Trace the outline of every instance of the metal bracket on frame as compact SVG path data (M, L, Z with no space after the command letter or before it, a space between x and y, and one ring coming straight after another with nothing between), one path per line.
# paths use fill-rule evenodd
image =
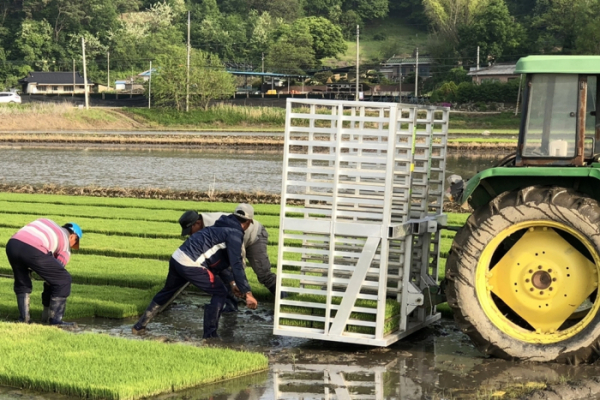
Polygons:
M402 224L393 224L388 227L388 239L401 239L409 235L420 235L426 233L435 233L443 226L447 224L447 214L442 214L433 216L421 219L414 219Z

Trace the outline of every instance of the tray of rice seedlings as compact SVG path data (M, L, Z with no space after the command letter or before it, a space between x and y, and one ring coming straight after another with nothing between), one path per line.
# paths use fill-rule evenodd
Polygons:
M0 355L0 385L22 387L41 392L50 392L93 399L132 400L181 390L266 370L268 366L268 359L263 354L208 347L197 347L181 344L167 344L154 341L130 340L97 334L72 334L55 328L33 324L0 323Z
M97 286L72 284L72 292L67 301L65 320L88 317L102 317L119 319L138 316L142 313L153 296L158 287L151 290L143 290L110 286ZM16 320L19 316L16 299L13 289L14 279L0 278L0 315L10 320ZM40 321L42 312L41 295L43 289L43 281L33 281L33 293L31 297L30 313L33 321Z
M385 315L384 334L388 334L397 330L399 326L399 321L400 305L395 299L386 299ZM361 321L376 321L376 315L367 313L352 312L350 318L346 327L346 331L356 333L371 334L375 334L375 328L352 324L352 320ZM325 316L325 309L317 307L306 307L287 305L281 305L281 311L287 313L305 315ZM282 318L280 320L282 325L295 326L322 329L324 328L324 323L319 321L310 321L302 319ZM310 302L322 304L326 304L326 297L322 295L302 294L292 294L285 300L294 301ZM358 299L354 307L377 308L377 302L372 300ZM332 297L332 304L341 305L342 297ZM336 310L331 310L331 317L336 316Z
M35 203L74 206L114 207L123 208L131 208L153 210L171 210L181 213L186 210L190 209L194 209L200 212L233 212L238 203L234 202L200 202L192 200L178 200L131 198L102 197L88 196L55 195L47 194L28 194L0 192L0 201L20 203ZM280 212L280 204L253 204L256 216L271 215L278 216Z

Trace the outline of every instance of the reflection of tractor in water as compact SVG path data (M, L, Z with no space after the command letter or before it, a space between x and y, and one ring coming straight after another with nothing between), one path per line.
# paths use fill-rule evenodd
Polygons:
M461 330L470 336L480 350L487 354L509 359L574 363L589 361L600 352L600 300L597 295L600 270L600 166L597 156L600 152L600 125L597 121L600 66L600 56L531 56L519 60L516 73L526 74L523 109L517 152L503 160L499 166L480 172L461 187L462 181L454 182L452 189L454 196L467 203L475 210L465 225L456 235L447 264L448 299Z

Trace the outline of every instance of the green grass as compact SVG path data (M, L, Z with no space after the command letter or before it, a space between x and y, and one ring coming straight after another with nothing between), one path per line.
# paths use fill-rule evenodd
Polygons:
M508 130L518 132L520 126L521 116L519 113L516 117L513 112L505 112L494 114L483 114L454 112L450 114L449 128L450 126L453 131L460 131L464 129L478 129L482 130L499 129Z
M166 344L149 341L135 341L94 334L73 335L55 328L35 325L0 323L0 355L0 384L93 399L136 399L171 392L267 369L268 359L262 354L204 347L200 348L179 344Z
M427 43L428 37L427 31L417 29L407 24L400 18L389 17L382 20L375 21L365 26L360 26L360 57L362 61L375 61L379 62L384 61L394 54L398 55L402 54L409 55L414 51L416 47L424 48ZM347 50L344 55L338 56L338 59L328 58L321 61L327 66L350 65L356 65L356 38L346 41L347 46ZM379 34L385 36L385 40L375 40L374 37Z
M202 109L193 109L186 113L178 112L173 109L166 109L156 108L152 109L138 108L129 108L125 109L126 112L142 117L151 123L170 127L177 126L211 127L228 126L261 125L283 127L285 122L285 109L273 107L255 107L223 105L217 105L211 107L206 111Z

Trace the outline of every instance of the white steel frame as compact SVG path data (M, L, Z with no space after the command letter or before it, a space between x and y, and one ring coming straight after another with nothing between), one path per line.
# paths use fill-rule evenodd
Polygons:
M404 104L303 99L288 99L287 105L278 258L277 287L273 334L381 346L386 346L440 318L431 301L431 291L437 287L440 234L439 225L446 223L442 208L449 110L445 107L427 107ZM396 331L384 335L386 299L395 299L400 305ZM279 299L282 292L322 296L325 302ZM290 306L322 311L315 315L290 312ZM375 300L377 308L355 306L358 299ZM372 328L373 334L349 332L348 326ZM353 318L352 313L371 314L374 322ZM291 326L280 323L283 319L317 327ZM299 285L285 285L290 279Z

